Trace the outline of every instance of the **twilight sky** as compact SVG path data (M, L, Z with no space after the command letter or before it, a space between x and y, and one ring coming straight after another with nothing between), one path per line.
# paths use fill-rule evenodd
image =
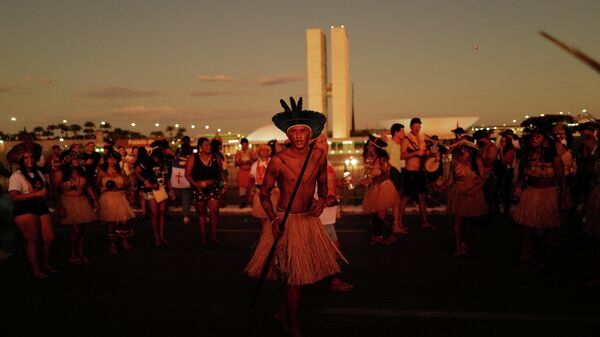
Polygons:
M376 121L398 117L427 116L481 116L480 123L509 123L528 115L569 112L576 115L583 107L600 118L600 77L593 70L542 38L537 31L544 30L600 60L600 0L552 1L480 0L410 1L388 0L353 1L228 0L204 1L105 0L101 1L57 0L50 1L0 0L0 130L5 132L57 123L64 119L71 123L108 121L115 127L130 128L129 123L136 122L136 129L146 132L178 123L190 130L190 125L235 132L247 132L269 123L272 115L280 110L279 98L306 95L305 29L317 27L328 32L330 25L345 25L349 33L351 78L354 83L357 128L380 127Z

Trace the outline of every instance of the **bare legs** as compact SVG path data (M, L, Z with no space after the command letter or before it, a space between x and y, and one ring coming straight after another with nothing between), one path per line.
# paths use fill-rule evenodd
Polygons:
M151 213L151 223L153 231L154 239L154 245L159 246L170 243L170 241L166 240L164 233L165 227L165 214L167 201L162 201L161 203L157 203L155 199L149 199L148 203Z
M199 202L195 203L195 207L199 217L198 220L200 229L201 243L207 243L206 235L207 211L207 207L210 214L211 236L211 241L215 242L219 242L217 235L217 230L219 211L219 200L212 200L212 199L205 202Z
M285 300L275 314L275 318L282 326L286 333L292 336L301 336L298 319L298 312L301 295L301 286L287 286L285 289Z
M84 242L84 224L71 224L70 247L70 251L69 258L68 262L72 264L79 264L83 262L87 263L91 261L85 256L83 252Z
M469 246L467 245L468 230L466 222L469 220L463 218L459 216L454 216L454 222L453 227L455 243L455 251L454 256L462 256L467 254Z
M39 216L32 214L25 214L14 217L15 222L20 229L25 239L27 245L26 248L27 257L32 268L34 277L41 279L49 277L41 270L38 258L38 248L37 246L41 229L43 244L42 265L48 272L57 272L49 263L50 254L53 240L54 242L54 233L51 220L49 214Z

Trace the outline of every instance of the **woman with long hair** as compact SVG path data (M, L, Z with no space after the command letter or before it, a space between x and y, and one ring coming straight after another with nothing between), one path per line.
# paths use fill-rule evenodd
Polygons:
M384 242L383 237L387 228L386 217L388 210L393 208L399 201L399 195L393 183L390 178L390 172L389 155L384 149L388 144L381 139L370 135L369 139L364 147L363 156L365 171L365 175L361 178L360 183L365 186L366 190L362 205L363 212L371 215L373 224L371 231L370 244L375 244L380 243L391 244L396 238L394 234L390 235Z
M520 258L521 265L518 272L544 269L547 244L547 231L560 225L560 209L566 208L566 198L564 184L564 170L562 161L556 152L553 139L544 131L537 129L528 129L529 139L523 156L519 164L519 177L514 190L514 196L518 203L512 207L510 213L514 221L522 227L522 250Z
M42 267L48 272L56 272L57 270L50 265L51 246L55 238L54 230L47 203L47 198L48 192L43 175L39 170L36 165L33 151L26 151L20 155L18 162L19 169L10 176L8 189L10 197L14 203L14 212L13 210L14 221L19 228L25 239L27 256L33 272L33 276L38 279L43 279L48 278L48 275L42 271ZM40 232L41 232L43 242L42 259L41 268L38 258L38 243Z
M211 242L215 243L219 242L217 235L217 227L219 219L219 201L227 187L227 183L224 177L221 160L211 152L210 142L208 138L202 137L197 142L196 153L189 158L186 164L186 176L192 187L194 205L199 217L199 223L201 239L201 243L207 243L206 236L207 208L210 214L211 230Z
M148 160L144 163L140 162L134 171L143 188L144 198L150 208L151 216L151 222L154 239L154 245L159 247L165 244L170 244L170 241L165 238L165 215L167 203L167 195L174 199L173 191L170 184L170 173L161 147L153 150Z
M61 157L61 169L58 175L59 180L55 182L55 186L58 186L60 201L59 206L60 224L71 227L70 246L68 263L72 264L90 263L90 260L84 255L84 233L85 225L95 221L97 217L94 209L98 209L98 202L92 186L87 181L84 169L80 165L80 157L78 153L68 150ZM93 200L94 208L90 205L89 200Z
M464 140L460 140L451 146L449 150L452 154L451 171L446 181L442 184L440 188L451 186L448 192L447 212L453 215L454 219L453 229L455 242L455 251L454 256L459 256L466 255L469 249L468 240L468 231L466 225L467 221L473 218L485 216L488 211L488 207L485 201L483 190L484 179L483 178L483 162L478 153L478 148L474 143Z
M103 164L98 172L97 181L101 194L99 200L99 206L100 210L99 215L100 220L106 222L108 227L108 236L110 243L109 253L114 254L118 253L117 244L120 240L122 246L126 251L132 248L129 242L129 237L133 236L133 231L128 224L128 220L134 217L135 215L126 198L126 193L128 186L128 180L118 164L121 158L119 154L114 151L109 151L105 156Z

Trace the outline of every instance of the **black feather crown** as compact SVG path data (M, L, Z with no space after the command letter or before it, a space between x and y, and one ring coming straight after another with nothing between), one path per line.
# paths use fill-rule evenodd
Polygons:
M272 117L273 123L282 131L286 133L289 128L298 125L305 125L311 128L312 132L311 138L315 138L319 136L323 130L327 119L325 115L317 111L305 110L302 109L302 98L298 98L298 103L290 96L290 107L282 98L280 101L284 111L277 114Z

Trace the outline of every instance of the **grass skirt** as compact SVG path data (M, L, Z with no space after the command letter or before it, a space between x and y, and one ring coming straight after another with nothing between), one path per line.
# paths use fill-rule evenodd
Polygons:
M592 190L586 205L586 209L585 213L586 215L586 223L585 227L586 231L595 237L600 239L600 184L598 182Z
M289 214L284 231L278 243L266 277L269 280L279 280L288 285L303 285L312 284L324 278L340 272L340 268L337 261L337 253L323 226L318 218L304 213L298 214ZM259 278L274 240L270 224L264 227L253 255L245 269L245 273L252 277ZM278 212L278 217L282 219L283 213Z
M559 201L559 191L558 187L537 188L533 187L526 187L522 192L519 203L511 208L510 213L512 218L516 223L527 227L543 229L546 228L557 228L560 224Z
M466 193L471 190L475 186L475 181L458 181L453 184L448 193L447 210L448 213L454 215L468 218L485 216L488 212L488 207L484 197L483 190L482 188L477 189L473 194Z
M90 223L97 220L97 216L93 209L88 200L86 196L61 196L61 204L64 208L65 213L63 217L60 219L60 223L64 225L68 225Z
M101 221L110 222L124 222L134 217L135 214L126 197L125 191L106 191L101 194L99 201L100 212L99 213Z
M367 187L363 201L362 208L365 213L373 213L390 209L399 203L399 195L393 183L390 179L387 179L378 184L373 183L368 186Z
M266 219L267 216L260 202L260 191L256 190L253 197L251 214L255 217L261 219ZM273 189L271 193L271 200L273 207L276 207L278 203L280 194L278 189Z

